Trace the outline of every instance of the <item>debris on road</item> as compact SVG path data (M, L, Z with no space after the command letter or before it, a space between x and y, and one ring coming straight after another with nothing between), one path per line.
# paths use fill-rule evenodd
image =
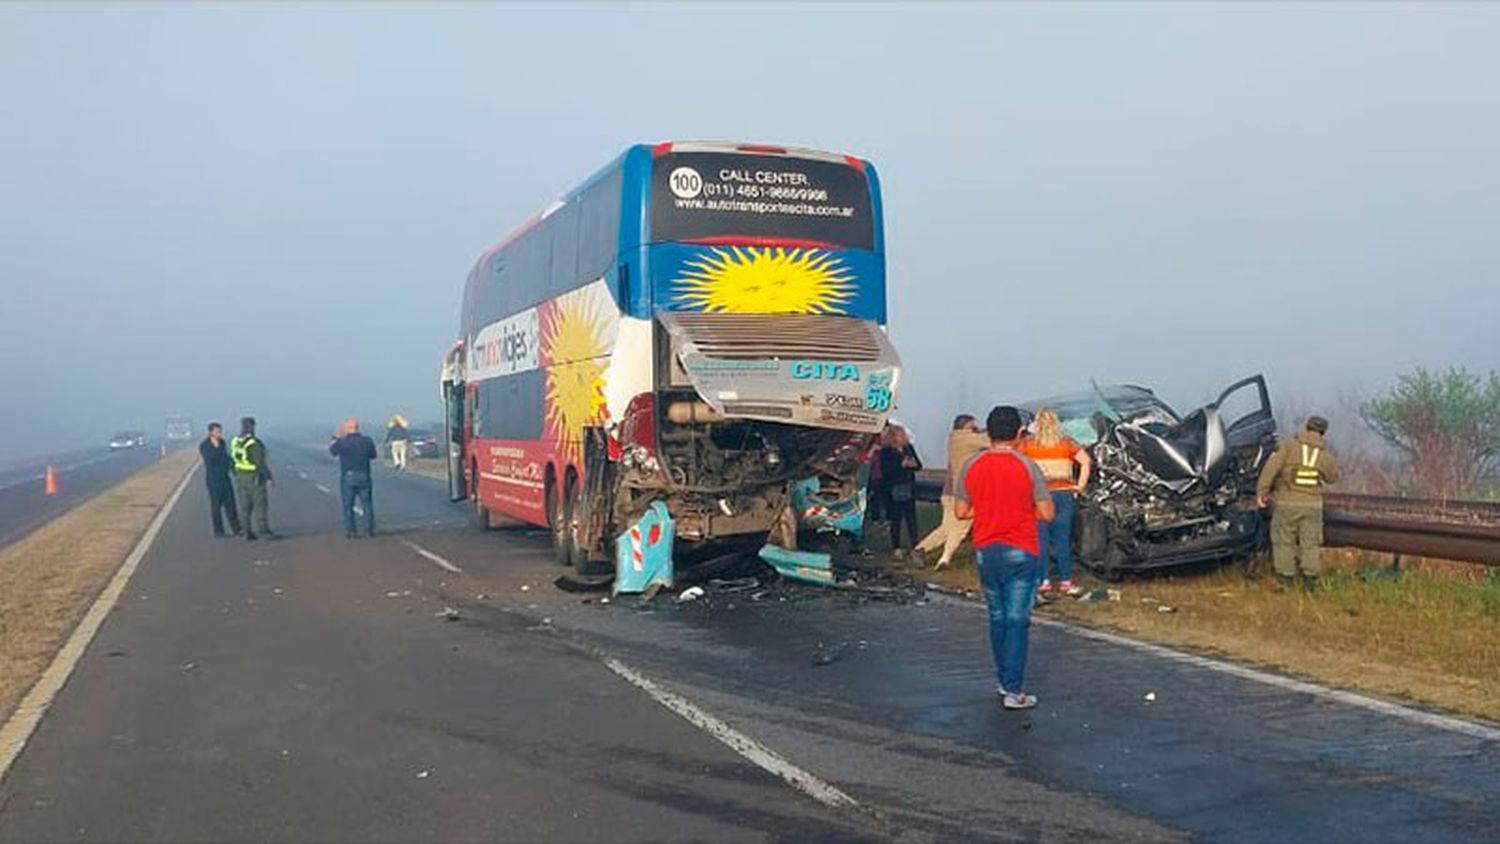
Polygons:
M1156 694L1153 690L1153 692L1149 692L1144 696L1144 700L1148 703L1154 702L1156 699Z
M386 598L395 598L399 597L400 593L395 591L390 591L386 593Z
M769 565L778 571L783 577L821 585L829 585L835 583L831 555L827 553L790 550L776 545L767 544L760 549L758 556Z
M422 770L417 773L416 776L419 779L427 779L430 775L430 771L426 770Z
M820 643L818 648L814 653L810 662L815 666L824 666L829 665L843 658L848 652L850 644L847 640L826 647Z
M1177 612L1177 608L1169 605L1162 604L1157 606L1157 612L1163 614L1173 613Z
M182 670L185 672L190 672L196 668L196 662L188 662L182 665Z
M706 594L702 586L692 586L679 593L676 600L681 603L697 600Z
M714 578L708 581L709 586L716 592L725 593L737 593L757 589L760 585L759 579L754 577L741 577L743 578L725 579Z
M1099 588L1083 594L1076 599L1081 602L1095 602L1112 601L1117 602L1122 600L1122 593L1117 589Z
M451 607L444 607L444 609L434 614L437 617L442 617L451 622L459 620L461 616L458 610Z
M609 590L613 581L613 576L598 578L582 578L571 575L564 574L554 580L554 586L563 591L573 593L604 591Z
M529 584L524 584L520 586L520 591L525 592L529 592L531 588Z

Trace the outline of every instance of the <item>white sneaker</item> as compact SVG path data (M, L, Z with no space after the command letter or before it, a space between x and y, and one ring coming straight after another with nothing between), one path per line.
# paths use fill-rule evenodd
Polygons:
M1033 708L1038 705L1038 697L1024 692L1006 692L1002 698L1002 707L1008 710L1021 710Z

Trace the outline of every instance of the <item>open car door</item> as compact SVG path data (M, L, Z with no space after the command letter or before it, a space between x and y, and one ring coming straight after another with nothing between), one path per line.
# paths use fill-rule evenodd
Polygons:
M1225 421L1225 435L1229 449L1253 448L1275 433L1276 425L1264 377L1258 374L1233 383L1221 393L1215 404Z

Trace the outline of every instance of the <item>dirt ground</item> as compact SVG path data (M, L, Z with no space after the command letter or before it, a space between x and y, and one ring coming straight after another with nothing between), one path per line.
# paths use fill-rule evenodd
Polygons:
M1162 643L1221 655L1341 687L1398 697L1500 721L1500 569L1440 561L1405 562L1398 576L1393 576L1391 555L1325 548L1323 581L1313 594L1283 587L1270 572L1269 560L1256 560L1257 578L1248 578L1245 564L1195 569L1107 584L1074 573L1087 589L1114 588L1119 601L1052 600L1037 612ZM952 588L977 590L972 550L966 545L948 570L932 571L931 556L897 566L905 574ZM924 530L937 522L936 506L928 506L920 515ZM889 547L882 531L876 530L877 550Z
M192 448L171 455L73 509L20 540L0 550L0 718L7 717L68 638L85 612L116 570L197 456Z

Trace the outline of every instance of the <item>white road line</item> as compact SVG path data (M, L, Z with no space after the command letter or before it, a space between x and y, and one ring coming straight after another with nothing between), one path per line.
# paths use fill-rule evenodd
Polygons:
M1095 629L1061 620L1040 618L1033 615L1032 622L1081 637L1137 650L1161 658L1320 698L1371 711L1417 724L1490 741L1500 741L1500 727L1463 718L1435 713L1353 692L1296 679ZM947 599L975 609L984 609L984 603L944 595Z
M412 542L406 540L402 540L402 544L408 547L421 556L427 559L437 565L441 568L452 573L462 573L462 569L440 556Z
M603 661L610 670L645 692L656 701L710 735L759 767L781 778L793 787L823 804L835 807L856 807L858 802L834 786L801 769L682 697L664 688L614 659L608 658Z
M31 737L56 695L69 678L75 667L152 544L198 467L196 461L184 475L175 490L159 510L137 543L79 623L61 650L0 730L0 780L4 777Z
M1491 741L1500 741L1500 728L1456 717L1426 711L1348 691L1332 688L1150 643L1057 620L1033 618L1040 625L1057 628L1081 637L1135 649L1161 658L1198 667L1364 709L1418 724Z
M316 488L321 492L325 494L331 495L332 493L331 489L323 484L319 483L315 484Z

